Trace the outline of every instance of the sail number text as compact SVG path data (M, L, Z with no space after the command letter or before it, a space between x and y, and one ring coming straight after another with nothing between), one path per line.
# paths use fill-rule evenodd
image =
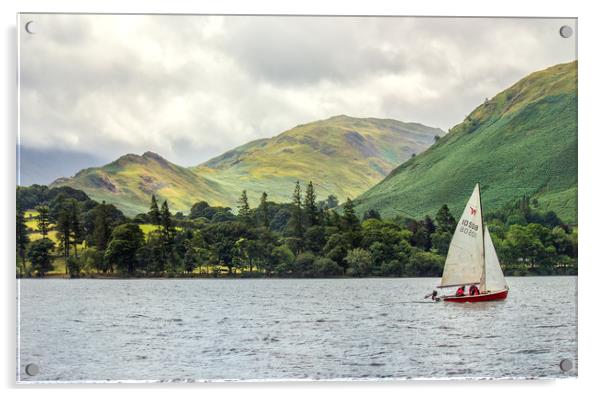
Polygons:
M465 219L462 219L461 224L459 231L462 233L469 235L471 237L476 237L476 232L478 231L479 227L478 225L472 222Z

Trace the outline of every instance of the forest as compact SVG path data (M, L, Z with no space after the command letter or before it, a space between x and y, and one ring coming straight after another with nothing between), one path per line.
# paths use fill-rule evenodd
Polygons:
M129 218L111 203L94 201L82 191L67 187L30 186L17 188L16 237L17 277L316 277L440 277L450 241L456 226L456 220L446 204L431 218L415 219L399 216L384 220L377 210L369 209L359 215L352 200L341 203L332 195L323 200L318 200L311 180L303 187L298 181L292 186L291 202L275 203L264 191L257 207L251 209L246 191L241 192L235 214L232 208L209 205L206 201L194 203L187 214L180 212L172 214L167 201L160 202L154 195L149 196L149 211ZM506 276L577 274L577 227L563 222L553 211L539 211L537 200L526 196L495 211L487 213L485 218Z

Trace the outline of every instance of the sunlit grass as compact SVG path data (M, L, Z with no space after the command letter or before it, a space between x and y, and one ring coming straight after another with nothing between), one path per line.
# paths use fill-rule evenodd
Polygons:
M47 239L48 238L58 245L59 241L58 236L58 232L55 230L49 230L47 235ZM42 234L39 232L34 232L29 234L30 241L34 241L38 240L42 238Z
M159 229L160 228L156 225L150 224L140 224L139 226L145 235L146 235Z
M25 211L24 212L25 224L28 229L32 230L36 230L38 224L37 220L37 216L40 214L36 211L34 210L27 210Z

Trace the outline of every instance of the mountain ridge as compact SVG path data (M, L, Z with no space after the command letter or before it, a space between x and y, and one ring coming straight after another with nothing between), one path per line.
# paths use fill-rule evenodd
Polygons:
M103 166L83 169L72 177L56 179L50 186L69 186L83 190L93 198L113 203L130 215L146 211L151 193L168 201L173 210L186 212L194 202L204 200L213 205L235 206L242 189L248 190L250 201L256 202L263 191L267 191L273 201L289 201L295 180L306 183L312 179L319 197L323 198L332 193L341 199L358 195L382 178L400 162L425 149L434 141L435 135L444 135L442 130L417 123L406 123L392 119L358 118L340 115L329 118L299 125L270 138L260 138L236 147L195 166L183 167L167 160L158 154L148 151L140 155L128 153Z

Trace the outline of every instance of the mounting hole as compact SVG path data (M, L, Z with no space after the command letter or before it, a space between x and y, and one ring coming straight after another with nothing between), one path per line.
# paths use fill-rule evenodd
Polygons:
M560 365L559 363L560 368L563 372L567 372L571 370L573 366L572 361L569 359L563 359L562 361L561 359Z
M567 25L565 25L561 27L559 31L560 36L564 38L568 38L572 36L573 32L573 28Z
M24 26L24 30L29 34L33 34L32 35L36 33L36 26L34 25L34 21L30 20L31 21L26 22Z
M30 376L34 376L38 374L39 372L39 368L36 364L30 363L32 364L28 364L25 368L25 372Z

